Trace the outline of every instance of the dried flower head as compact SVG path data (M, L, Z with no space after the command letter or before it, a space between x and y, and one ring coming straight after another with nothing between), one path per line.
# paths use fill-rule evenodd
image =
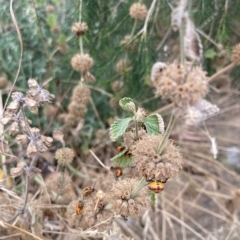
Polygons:
M238 65L240 64L240 43L238 44L233 48L232 53L231 59L232 61L233 62Z
M64 135L60 130L56 130L53 132L53 136L54 140L61 142L63 145L64 141Z
M123 86L123 81L118 80L114 81L111 85L111 89L112 87L113 92L118 92Z
M61 28L60 27L56 25L57 26L52 26L51 29L50 29L52 34L58 34L61 30Z
M32 157L38 152L36 151L43 152L44 152L48 150L48 149L51 145L53 140L51 137L47 137L40 134L40 130L37 128L32 128L30 129L31 133L31 135L27 137L30 141L27 148L27 155L28 157ZM24 137L23 140L24 142Z
M44 104L46 102L50 103L55 99L55 95L51 94L46 90L39 86L36 80L34 79L30 79L29 78L28 83L30 89L27 93L27 97L32 99L34 100L40 105Z
M74 199L76 198L75 193L73 187L72 181L70 177L67 173L57 172L52 172L46 179L45 184L49 194L50 194L52 201L53 201L59 204L67 204Z
M26 168L26 163L21 161L21 162L18 163L16 168L11 168L10 171L12 177L17 177L23 174L24 170L25 166Z
M85 85L81 83L79 83L73 90L72 97L72 101L77 102L79 104L84 103L82 104L87 104L85 103L89 102L90 97L91 93L90 89Z
M206 73L199 67L195 67L187 66L183 69L180 64L173 63L163 68L158 74L152 72L152 76L153 84L156 89L156 94L160 95L164 98L170 99L175 105L175 106L179 106L183 107L188 105L192 105L196 104L199 100L203 98L208 90L207 83ZM155 68L151 69L155 71Z
M120 46L122 46L128 51L134 51L136 47L136 45L138 41L139 40L135 39L133 40L131 36L132 35L126 35L123 40L120 41Z
M45 7L45 11L48 13L54 12L55 9L53 5L48 5Z
M84 73L88 71L93 65L93 61L92 56L91 58L89 54L85 54L79 55L81 54L76 54L72 57L71 61L71 65L74 70Z
M123 74L129 70L130 68L130 63L128 59L124 58L120 59L116 64L116 67L115 68L117 73L122 74Z
M86 23L84 22L77 22L73 23L73 24L71 28L71 30L76 36L80 37L78 36L83 36L88 29L88 27Z
M2 89L6 87L8 83L8 79L6 75L4 75L0 77L0 89Z
M139 182L139 180L137 179L126 178L126 179L118 181L116 181L113 185L111 190L109 194L110 202L112 205L112 211L125 217L129 217L140 216L147 210L150 208L151 202L146 188L143 188L134 196L131 195L133 190L135 189Z
M4 154L3 155L8 152L9 152L10 149L9 148L8 142L4 140L0 139L0 154Z
M55 158L57 159L59 164L71 163L72 162L74 157L75 157L75 153L72 149L65 147L67 148L62 148L57 150L55 153Z
M124 146L125 146L127 150L128 148L129 152L131 152L135 149L136 145L136 141L137 143L135 136L135 129L131 129L131 130L124 133L123 136ZM143 128L140 128L138 131L138 135L139 139L140 139L148 134L146 132Z
M135 19L144 20L146 17L148 11L146 5L141 3L133 3L130 8L129 11L130 16Z
M58 110L58 107L53 105L48 105L44 107L43 112L44 116L46 116L46 117L51 119L52 118L55 116Z
M157 62L152 66L151 75L151 81L153 81L153 82L157 80L161 75L163 70L165 69L167 65L165 63L161 62Z
M134 156L134 161L137 165L137 167L141 170L148 180L164 182L169 178L177 174L182 165L182 157L179 148L173 145L173 142L170 140L167 141L166 145L161 154L158 153L158 148L160 143L163 139L163 135L153 136L146 135L136 143L135 150L132 152Z

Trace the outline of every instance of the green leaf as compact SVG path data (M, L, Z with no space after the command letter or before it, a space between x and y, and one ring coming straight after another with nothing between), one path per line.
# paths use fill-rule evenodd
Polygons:
M130 98L124 97L126 98L121 99L119 102L119 104L124 110L129 111L133 113L137 112L136 111L136 108L134 103L132 99Z
M207 58L212 59L218 54L213 50L215 49L210 48L212 49L208 49L205 53L204 56Z
M164 122L161 116L162 115L156 114L152 114L145 118L144 118L143 122L146 128L147 133L150 135L156 135L163 134L164 132Z
M49 14L49 15L46 20L49 26L52 27L56 26L56 22L57 18L56 15L53 14Z
M112 141L116 141L116 139L122 135L123 135L127 128L129 123L132 119L133 118L126 118L124 119L119 119L117 120L111 125L110 130L110 138Z
M125 149L125 150L121 152L115 156L111 159L112 163L113 166L116 167L125 168L129 166L132 162L133 161L133 157L129 157L125 156L125 154L127 151L127 149Z
M59 36L57 41L59 45L67 44L66 43L66 36L65 35L61 33L60 36Z

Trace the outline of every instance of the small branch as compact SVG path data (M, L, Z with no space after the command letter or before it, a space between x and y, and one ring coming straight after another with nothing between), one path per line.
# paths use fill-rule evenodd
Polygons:
M92 155L102 167L108 170L110 170L109 167L108 167L102 163L102 162L94 153L91 149L89 150Z

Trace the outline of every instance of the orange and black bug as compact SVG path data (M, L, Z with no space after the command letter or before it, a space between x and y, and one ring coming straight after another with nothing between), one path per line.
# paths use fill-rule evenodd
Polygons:
M85 187L82 191L83 196L87 196L91 194L95 189L92 187Z
M121 151L125 150L125 147L123 146L118 146L117 149L116 149L118 153L123 152Z
M75 208L76 212L76 214L79 215L81 215L83 211L83 201L79 200L76 206L76 210Z
M164 184L162 182L158 181L152 181L154 182L150 182L148 185L148 188L155 193L159 193L163 191L164 189Z
M115 178L118 179L121 175L122 177L123 172L122 168L118 167L115 167L111 166L110 169L113 173Z

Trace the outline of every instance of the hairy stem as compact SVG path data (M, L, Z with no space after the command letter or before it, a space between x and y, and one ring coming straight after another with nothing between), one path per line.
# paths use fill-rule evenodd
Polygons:
M159 145L157 152L159 154L161 154L165 147L167 141L170 135L170 134L175 122L175 117L172 113L167 129L166 130L163 138Z

